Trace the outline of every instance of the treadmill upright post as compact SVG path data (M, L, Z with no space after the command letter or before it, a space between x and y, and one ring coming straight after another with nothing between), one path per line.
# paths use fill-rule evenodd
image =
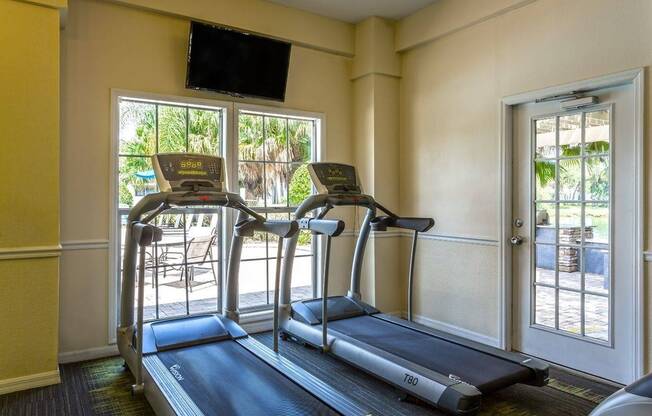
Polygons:
M325 354L329 351L328 338L328 306L327 302L328 296L328 287L329 269L331 245L331 236L327 234L327 239L325 251L325 257L324 272L322 280L322 350Z
M360 228L359 235L357 240L352 263L351 284L349 292L349 296L359 300L361 299L360 285L364 254L370 231L370 223L376 215L376 210L374 206L369 206L363 222Z
M411 250L410 261L408 279L408 283L407 316L408 321L413 321L412 310L412 305L413 283L413 279L415 258L418 238L418 232L416 229L413 234L413 237Z
M278 353L278 340L279 336L278 332L279 324L279 301L280 295L279 291L280 287L281 263L283 252L283 244L284 238L279 236L277 251L277 258L275 280L274 304L273 315L273 349L275 353Z
M139 255L139 264L138 293L137 329L137 362L135 379L135 383L132 387L132 393L137 394L143 391L144 386L143 379L143 328L144 290L146 245L141 245Z

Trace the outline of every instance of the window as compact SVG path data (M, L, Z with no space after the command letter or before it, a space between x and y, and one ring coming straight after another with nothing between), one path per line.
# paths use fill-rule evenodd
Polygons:
M190 152L224 156L227 160L230 192L239 193L250 206L267 217L288 219L298 204L313 191L306 164L316 159L321 122L319 116L264 107L248 107L208 100L163 97L136 93L116 93L114 97L114 177L111 276L121 276L122 259L127 216L131 208L146 195L158 190L150 158L156 152ZM145 318L150 320L199 313L220 311L222 306L222 287L227 265L223 260L232 235L230 225L236 216L229 211L207 206L169 210L156 218L155 224L164 230L163 240L148 249L145 280ZM273 287L277 239L261 234L247 240L243 251L240 278L240 309L245 311L270 308L273 301ZM315 245L310 234L303 232L299 239L293 277L293 298L313 297L316 272ZM117 277L111 281L113 298L110 306L117 312L120 282ZM118 313L111 313L110 328L114 328Z
M271 219L289 219L298 205L314 191L307 168L307 163L315 160L319 119L282 115L267 112L244 110L238 112L238 185L240 194L250 207ZM242 257L239 301L241 309L257 309L270 306L273 302L273 288L276 270L276 260L278 241L276 237L260 233L246 239ZM315 260L313 238L309 232L302 231L299 236L293 271L292 288L292 299L301 299L313 297Z
M533 201L534 218L536 218L534 267L536 272L532 287L534 302L532 322L536 325L559 331L567 334L605 343L610 341L611 269L612 260L611 253L610 208L611 192L611 107L601 109L556 115L534 120Z

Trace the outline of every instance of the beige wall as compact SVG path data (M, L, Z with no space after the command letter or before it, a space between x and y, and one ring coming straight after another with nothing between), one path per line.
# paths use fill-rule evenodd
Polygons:
M111 3L85 0L70 1L67 25L62 34L62 144L61 153L62 242L76 242L107 241L109 232L110 90L116 88L164 94L231 100L226 96L191 91L184 88L188 22L185 18L163 15ZM326 159L352 162L351 137L352 110L350 73L351 59L307 48L293 46L285 104L275 104L290 108L324 113L326 118ZM61 319L60 342L62 353L106 346L108 338L108 249L100 248L88 250L64 250L61 269ZM333 293L339 293L347 287L348 264L342 274L333 269ZM350 241L343 240L334 246L334 252L345 259L348 254L341 244L350 245Z
M460 328L491 342L497 340L499 328L498 224L499 196L498 146L499 100L505 96L643 66L652 62L652 3L646 0L485 0L481 4L468 0L442 0L396 24L394 49L402 52L400 60L386 47L394 26L380 19L369 19L356 28L345 26L319 22L321 42L312 37L298 40L305 29L294 27L285 36L257 19L241 15L254 1L214 19L256 26L252 30L295 40L311 47L294 47L285 107L326 113L327 160L357 163L365 189L404 215L433 216L438 222L433 232L446 238L420 240L415 287L415 313L433 324ZM175 9L162 14L91 0L73 0L67 25L62 34L62 241L86 241L108 239L109 127L110 88L120 88L175 95L230 98L184 90L187 20L184 16L193 16L202 8L185 10L172 1L163 4ZM73 351L107 345L107 326L107 249L64 251L61 269L61 351ZM372 240L365 262L364 296L390 312L405 308L405 279L394 276L405 276L410 239ZM347 289L353 238L335 239L332 283L335 294ZM350 229L362 221L349 211L342 211ZM649 134L650 94L646 87L646 138ZM282 21L295 14L275 9ZM149 0L124 1L148 8ZM384 278L370 279L381 266ZM355 47L355 61L345 58ZM648 248L652 247L652 236L647 232Z
M0 316L0 395L19 388L39 386L58 382L57 354L59 257L59 11L54 7L65 7L65 1L47 1L40 4L5 0L0 3L0 98L4 104L0 115L1 134L0 171L3 195L0 199Z
M645 0L541 0L525 3L493 0L487 3L513 3L518 5L491 18L465 24L447 34L437 32L433 20L417 16L404 20L401 25L411 24L408 31L404 28L401 47L407 51L403 53L401 92L401 149L400 168L401 212L407 215L431 215L438 221L434 232L445 235L487 239L489 246L478 246L462 242L420 241L417 287L430 288L418 291L415 313L493 338L498 336L499 297L497 259L499 249L491 244L499 238L498 220L499 208L499 102L502 97L638 67L648 67L652 61L652 2ZM649 115L652 108L648 86L646 86L646 138L650 135ZM436 5L450 13L457 1L443 0ZM461 17L468 12L466 0L459 4ZM652 173L648 158L646 178ZM649 232L647 248L652 245ZM648 204L647 219L652 207Z

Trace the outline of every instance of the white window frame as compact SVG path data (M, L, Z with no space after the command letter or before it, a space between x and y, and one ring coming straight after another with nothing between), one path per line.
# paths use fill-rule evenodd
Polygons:
M220 139L221 151L226 163L228 187L232 190L238 188L238 134L237 115L241 111L256 112L287 117L304 118L314 120L316 124L313 152L313 160L322 161L325 154L325 117L323 113L304 111L272 106L256 105L226 101L183 96L159 94L123 89L111 89L109 180L109 226L108 291L108 336L109 344L115 344L118 321L120 292L119 277L120 266L119 262L120 250L118 246L120 233L119 210L119 189L118 185L119 175L119 101L124 98L162 103L174 103L192 106L201 106L224 109L222 122L223 126ZM235 219L233 213L227 211L223 218L222 259L227 259L230 247L232 231ZM313 295L317 290L320 276L323 241L317 243L313 258ZM271 316L271 309L242 315L243 321L256 320L269 320ZM223 261L219 263L222 270L222 276L226 277L228 261ZM222 300L225 295L225 287L222 283Z
M229 169L229 189L238 189L238 167L239 155L238 151L239 135L237 120L240 112L244 112L255 113L267 116L289 117L310 120L315 122L315 136L313 141L311 161L323 161L323 158L326 153L325 144L325 115L322 113L290 109L279 107L249 104L243 103L235 103L233 113L234 121L233 126L235 130L232 137L235 139L228 143L232 146L225 150L229 152L231 161L236 163L232 166L226 165ZM313 298L317 296L321 276L322 264L322 254L324 251L324 239L320 238L313 238L312 281ZM263 312L265 318L271 317L271 308L264 306L259 308L255 307L251 309L251 314ZM235 220L235 213L230 213L225 216L225 222L226 226L232 228Z

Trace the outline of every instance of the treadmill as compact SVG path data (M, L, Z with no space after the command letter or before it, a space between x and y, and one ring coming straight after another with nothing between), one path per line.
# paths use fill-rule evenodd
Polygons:
M314 346L397 387L407 395L415 397L454 414L475 414L480 408L482 396L516 383L544 386L548 380L548 366L541 361L516 353L504 351L420 325L412 322L412 294L414 262L418 233L427 231L435 225L431 218L409 218L396 215L376 201L372 196L363 194L355 168L349 165L334 163L314 163L307 166L318 193L307 198L295 211L295 217L301 228L326 236L325 262L327 267L330 254L330 240L344 229L342 223L326 228L324 216L335 206L348 206L366 208L366 213L358 237L353 258L350 289L346 296L328 296L328 266L322 280L322 298L291 302L290 295L293 259L297 243L297 236L288 239L283 260L279 309L281 336ZM371 231L382 232L390 228L412 230L413 236L408 281L408 320L384 314L361 300L360 283L365 247ZM306 217L312 210L317 210L315 219Z
M117 341L120 353L137 380L131 392L143 393L157 415L248 415L367 415L366 411L302 369L252 338L236 323L238 316L237 305L238 269L244 237L253 235L254 230L277 234L280 242L299 230L295 221L269 221L245 206L240 196L224 190L224 162L222 158L195 154L169 153L154 155L152 159L160 192L146 195L130 210L125 240L120 321L117 331ZM147 246L161 240L162 230L149 223L157 216L169 209L194 206L225 207L239 212L230 253L224 314L205 314L143 323L144 276ZM137 263L139 263L137 323L133 322Z

